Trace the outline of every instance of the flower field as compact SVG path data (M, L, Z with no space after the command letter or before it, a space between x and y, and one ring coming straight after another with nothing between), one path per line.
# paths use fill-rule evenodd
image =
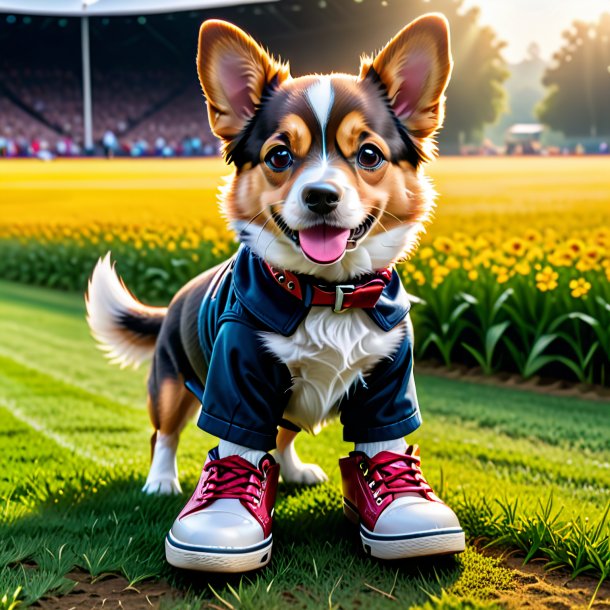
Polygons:
M413 309L418 357L479 367L486 374L501 371L516 372L526 378L539 375L610 386L610 161L602 158L442 159L430 169L440 195L437 217L414 257L399 267L406 286L420 300ZM226 258L235 248L233 237L225 228L216 208L216 188L227 171L221 161L88 161L60 163L12 162L0 164L0 278L82 292L96 259L110 249L124 279L140 298L158 303L166 302L180 286L200 271Z

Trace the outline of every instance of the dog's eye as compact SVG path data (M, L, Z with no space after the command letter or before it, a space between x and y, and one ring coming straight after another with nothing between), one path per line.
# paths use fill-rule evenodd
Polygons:
M357 162L360 167L367 170L374 170L379 168L384 163L385 159L381 151L375 146L371 144L365 144L360 149L357 156Z
M268 167L274 171L283 171L292 166L294 160L291 151L285 146L276 146L267 153L264 160Z

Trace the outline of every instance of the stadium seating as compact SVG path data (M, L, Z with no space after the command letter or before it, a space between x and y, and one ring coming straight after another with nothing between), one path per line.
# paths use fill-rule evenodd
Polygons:
M118 154L133 154L139 156L146 154L216 154L217 148L208 126L201 91L193 75L188 80L183 73L163 68L140 70L119 67L110 70L94 69L92 77L94 141L99 152L104 133L109 130L115 134L119 143ZM18 64L14 61L0 61L0 147L0 155L36 155L41 150L62 155L82 154L83 146L83 118L81 80L77 71L52 65L32 67L26 63Z

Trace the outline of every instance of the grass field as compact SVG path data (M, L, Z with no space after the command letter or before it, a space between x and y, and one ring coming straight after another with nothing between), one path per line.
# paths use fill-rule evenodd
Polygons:
M82 296L0 281L0 610L48 598L47 607L72 607L73 572L89 574L96 586L112 574L123 575L132 589L159 578L165 584L162 608L407 608L439 609L508 607L563 608L586 606L596 596L594 608L610 607L610 587L594 588L610 576L610 525L604 515L610 505L610 405L606 402L554 396L419 374L416 379L425 424L409 441L421 443L425 473L438 492L455 508L468 535L468 551L457 559L389 564L371 561L362 554L357 535L343 519L337 459L350 450L335 423L315 438L304 436L297 441L302 458L320 463L330 476L329 483L316 488L279 487L273 563L260 574L227 578L181 573L165 565L162 540L185 498L151 498L140 493L148 469L150 425L145 407L145 370L125 371L110 367L96 349L85 324ZM36 258L37 271L46 274L58 254L58 275L75 272L80 287L100 252L112 247L124 263L132 256L128 285L148 287L150 267L159 266L160 301L171 281L178 284L217 257L223 257L230 237L217 210L216 189L227 168L219 159L200 160L146 160L10 161L0 163L0 236L21 265ZM462 232L464 243L490 231L500 236L486 247L506 259L505 239L529 231L551 231L562 248L571 239L593 244L608 251L610 160L605 158L449 159L431 165L430 173L440 194L437 217L423 243L444 266L454 253L440 253L434 242ZM531 585L482 548L489 544L563 570L564 580L584 573L591 576L580 597L567 594L568 588ZM192 425L186 429L178 452L184 493L193 489L206 453L216 442ZM596 258L598 269L579 271L599 284L575 304L593 305L595 294L606 294L610 267L603 266ZM521 295L526 303L543 299L532 261L531 282ZM455 294L475 285L444 281L439 291L456 307ZM610 339L600 316L597 358L602 358L602 338ZM499 275L489 269L492 289L504 290ZM564 276L555 292L572 299ZM27 247L11 231L30 235ZM463 257L464 266L450 272L465 275L468 256ZM524 286L528 279L517 274L510 278ZM566 265L557 269L566 275L574 270ZM435 294L434 280L424 285ZM544 339L551 331L537 329Z
M278 500L275 554L270 568L258 575L226 579L178 573L164 564L162 539L185 498L149 498L139 493L147 472L149 423L144 405L144 371L121 371L106 364L87 333L81 297L0 282L0 487L1 504L0 599L7 592L4 607L9 607L14 592L22 585L19 599L29 604L42 595L68 593L73 583L63 578L75 565L95 576L120 572L133 584L163 576L175 589L176 599L163 602L163 607L249 608L323 608L387 607L474 608L510 605L519 585L512 573L470 547L459 560L389 564L372 562L361 554L355 532L342 520L337 459L350 449L340 439L340 426L332 424L318 438L304 437L298 441L303 458L319 462L331 476L328 484L312 489L282 486ZM557 536L558 550L575 532L564 524L599 520L610 498L610 448L608 444L608 404L547 396L419 375L416 381L426 423L413 439L421 444L428 478L456 508L472 542L490 532L512 534L512 549L517 541L531 547L535 537L518 534L520 517L535 515L540 503L553 496L554 512L563 507L559 520L548 528ZM186 429L179 452L183 487L192 489L205 454L215 441L191 425ZM496 500L507 506L518 500L518 519L510 526ZM493 516L476 503L487 497Z
M150 221L172 223L202 219L209 223L224 226L217 212L216 193L222 178L230 173L223 161L218 159L142 160L102 160L71 160L46 163L29 160L13 160L0 163L0 181L2 192L0 203L0 225L47 221L51 209L54 223L116 222L118 210L121 222L145 224ZM604 157L527 158L443 158L430 165L427 170L440 194L436 218L429 235L442 235L456 231L479 231L482 225L490 227L507 226L519 230L524 226L549 226L560 231L572 229L565 220L578 212L578 228L595 227L610 221L607 204L610 187L610 159Z

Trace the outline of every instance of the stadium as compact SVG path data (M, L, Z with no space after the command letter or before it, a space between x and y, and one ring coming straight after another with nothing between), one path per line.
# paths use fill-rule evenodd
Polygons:
M142 609L181 610L388 609L439 610L602 609L610 606L610 205L610 16L601 0L264 0L0 0L0 610ZM410 381L404 397L421 406L423 426L407 433L409 448L385 464L373 464L375 475L408 487L388 492L407 504L424 484L456 513L466 551L458 555L377 559L351 521L339 460L357 447L344 439L345 422L334 418L316 435L299 433L291 471L282 463L273 516L273 549L254 543L257 571L229 574L187 570L167 560L165 545L176 521L221 437L186 420L208 406L196 383L193 400L173 368L148 396L150 366L127 367L149 354L158 320L135 316L144 309L163 316L203 274L248 248L241 231L261 223L255 247L272 214L229 225L224 185L244 178L243 201L272 210L286 198L266 206L256 186L280 183L263 145L226 160L211 127L196 64L199 28L209 18L228 20L249 33L275 56L290 62L291 75L357 73L362 54L376 56L402 27L428 12L442 12L450 23L453 66L442 130L428 134L430 160L419 158L409 117L388 114L408 158L384 158L374 167L363 167L359 153L343 154L338 137L328 138L334 159L365 193L378 193L372 173L382 168L413 173L437 203L415 250L374 268L375 278L364 284L332 284L292 265L251 267L241 277L249 281L261 269L275 293L250 292L249 307L274 323L286 313L269 295L298 312L291 290L315 287L317 311L341 320L375 309L384 278L405 292L400 311L413 321L412 355L384 359L390 371L414 361L417 397ZM112 268L143 306L134 306L117 277L96 295L119 295L133 307L112 318L136 321L130 347L112 344L114 367L96 342L109 332L103 315L93 327L85 299L96 264L98 277L112 278ZM248 352L252 370L233 358L217 385L221 399L274 376L289 385L304 375L279 369L262 348L255 352L235 334L232 357ZM350 359L338 349L335 362L320 348L320 369L332 387L340 380L355 406L364 395L363 420L391 400L389 387L363 372L350 386L338 372ZM379 198L379 251L386 255L388 233L401 226L413 194L411 182L391 193L392 209ZM297 254L332 263L315 238L277 224ZM184 315L189 340L201 339L202 299L227 294L223 279ZM344 253L366 245L368 220L354 229L331 232ZM186 410L171 441L154 419L174 406ZM169 325L158 352L172 367L189 368L172 350L177 326ZM323 103L308 96L303 115L315 126L309 133L324 134ZM382 87L368 99L377 110L370 122L397 106ZM311 342L324 346L326 339L352 340L350 327L331 326ZM320 160L315 147L284 167L289 184L303 164ZM379 344L380 353L388 346L375 327L361 326L358 345ZM235 483L240 494L257 483L260 470L253 461ZM284 342L286 359L299 359L301 325ZM307 201L301 189L301 207L332 208L333 200ZM253 111L270 112L262 93ZM374 542L405 542L402 532ZM276 405L293 386L263 402ZM379 401L366 400L370 378ZM149 407L161 394L169 409ZM379 487L372 481L361 487L373 495ZM251 170L268 173L249 183Z
M325 71L331 58L335 71L355 71L360 53L378 48L393 34L395 22L407 19L398 2L355 2L351 0L244 2L160 2L99 0L95 2L0 2L0 157L49 156L63 157L109 153L127 157L217 155L217 143L210 133L195 66L197 31L202 21L210 17L229 20L250 32L278 55L289 58L294 74ZM85 130L90 95L91 133L89 143ZM85 24L87 41L82 40Z

